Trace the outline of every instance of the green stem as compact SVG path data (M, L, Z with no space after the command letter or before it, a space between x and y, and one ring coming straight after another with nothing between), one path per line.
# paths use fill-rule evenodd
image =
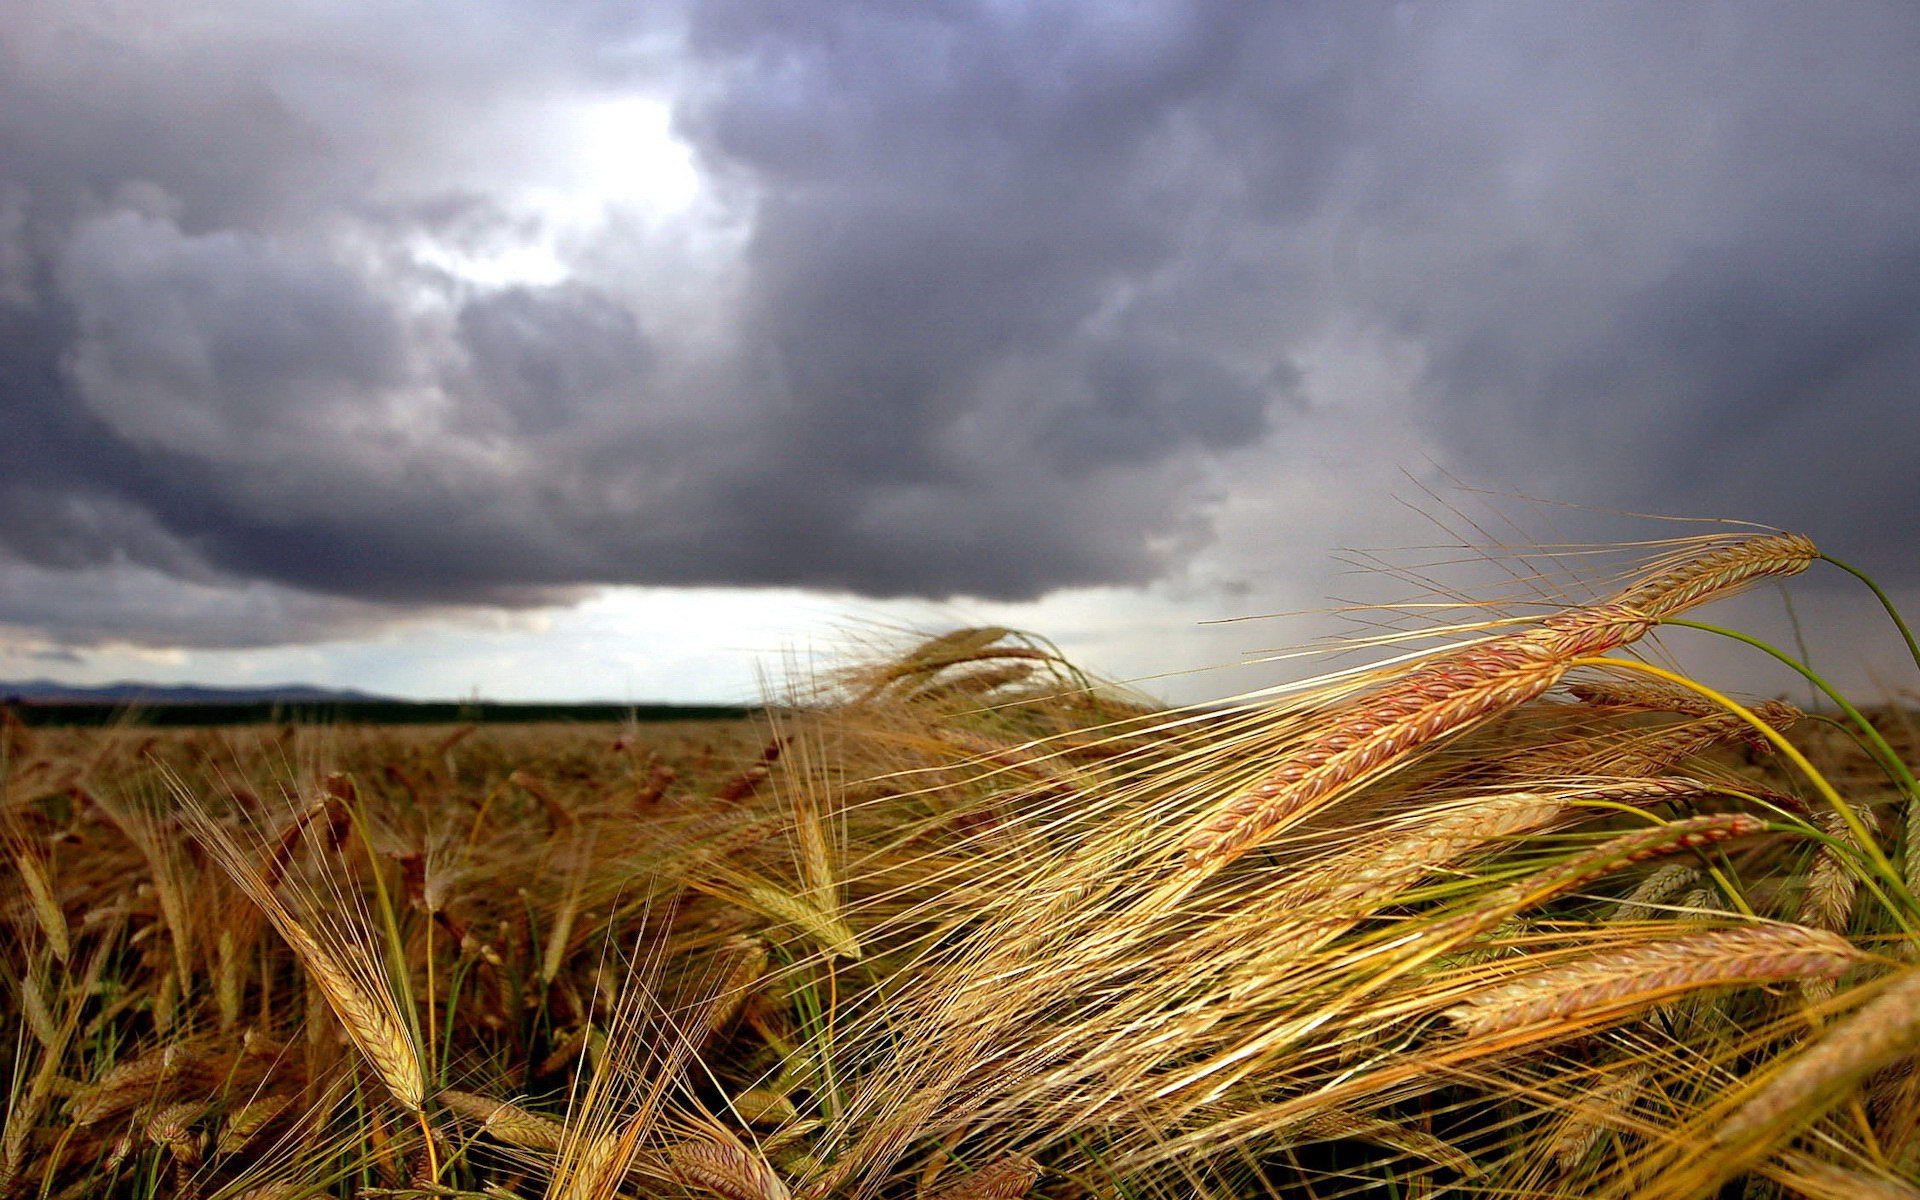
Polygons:
M1819 556L1829 563L1856 577L1872 591L1902 635L1917 668L1920 668L1920 644L1890 598L1874 580L1862 570L1824 553Z
M1802 663L1762 640L1736 630L1690 619L1666 618L1661 624L1690 628L1727 637L1759 649L1795 670L1816 687L1844 713L1857 731L1856 739L1912 798L1920 801L1920 783L1898 754L1864 715L1822 677Z
M1903 874L1895 869L1859 816L1826 777L1790 741L1744 706L1717 690L1676 672L1633 659L1594 656L1571 660L1570 666L1585 666L1647 674L1696 693L1739 717L1766 740L1809 781L1844 823L1862 851L1887 883L1905 893ZM1913 932L1914 926L1908 917L1919 908L1909 893L1901 895L1909 911L1892 910L1906 931Z

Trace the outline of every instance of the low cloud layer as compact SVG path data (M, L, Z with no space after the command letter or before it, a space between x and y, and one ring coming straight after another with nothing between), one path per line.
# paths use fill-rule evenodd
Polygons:
M713 0L685 7L497 2L442 11L309 8L265 27L243 5L15 6L0 30L0 622L51 644L244 645L319 640L444 613L567 604L603 584L786 586L869 595L1030 599L1062 588L1264 570L1294 532L1231 530L1233 505L1319 480L1372 480L1410 447L1463 478L1594 505L1743 517L1805 529L1915 579L1920 433L1920 15L1902 3L1826 12L1666 6L809 5ZM1337 541L1372 521L1388 500L1361 487L1262 510ZM1357 389L1391 375L1392 401Z

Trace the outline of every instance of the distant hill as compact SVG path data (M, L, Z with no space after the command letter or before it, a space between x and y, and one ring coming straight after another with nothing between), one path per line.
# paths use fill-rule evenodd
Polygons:
M351 689L329 689L308 685L292 684L242 688L126 682L93 687L71 685L45 680L0 682L0 700L31 704L152 705L360 704L389 702L389 698Z
M328 689L305 685L233 688L129 682L97 687L82 687L38 680L0 683L0 723L18 721L30 726L94 726L117 724L176 727L258 724L262 722L388 724L707 721L741 719L757 711L751 706L724 704L498 702L401 700L349 689Z

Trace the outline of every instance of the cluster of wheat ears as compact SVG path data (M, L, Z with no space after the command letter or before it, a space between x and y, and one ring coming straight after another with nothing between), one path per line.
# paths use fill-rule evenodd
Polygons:
M1798 574L1823 558L1805 537L1765 533L1670 542L1593 598L1526 615L1393 628L1355 641L1389 660L1235 703L1172 711L1087 679L1044 643L999 629L962 630L833 674L762 721L698 727L63 731L7 726L0 813L6 1088L0 1193L24 1196L382 1196L844 1198L1375 1196L1920 1197L1919 786L1903 758L1916 743L1897 704L1864 715L1802 666L1819 704L1745 703L1658 663L1656 633L1741 587Z

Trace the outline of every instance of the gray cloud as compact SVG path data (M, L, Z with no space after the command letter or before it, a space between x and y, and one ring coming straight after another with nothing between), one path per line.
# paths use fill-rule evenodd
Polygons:
M1379 444L1421 440L1463 475L1588 503L1742 516L1831 533L1906 570L1920 503L1909 462L1920 438L1920 102L1908 85L1920 21L1898 4L1831 12L1481 6L793 6L730 0L652 11L500 2L437 13L310 10L273 29L155 6L142 23L24 10L0 18L13 65L0 79L0 389L0 622L61 640L233 645L319 638L448 608L558 604L604 583L795 585L870 594L1028 598L1068 585L1165 580L1211 543L1221 495L1271 486L1264 466ZM669 212L617 194L584 219L553 199L606 181L608 141L578 141L583 114L628 95L665 102L706 190ZM1416 362L1402 407L1386 413L1330 386L1362 343Z

